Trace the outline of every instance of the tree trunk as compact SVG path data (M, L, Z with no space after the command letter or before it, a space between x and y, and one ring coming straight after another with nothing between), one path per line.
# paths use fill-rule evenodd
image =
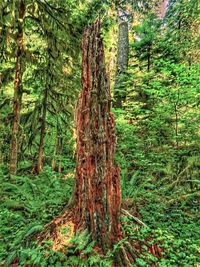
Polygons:
M48 94L51 87L52 80L51 69L51 64L52 64L51 60L49 43L46 44L48 44L47 55L47 61L46 78L46 82L45 86L43 99L42 106L41 126L40 133L40 137L39 152L37 168L37 172L39 173L42 171L43 167L43 149L46 126L47 104L48 106Z
M55 140L54 149L52 163L52 171L54 171L56 167L56 158L57 154L58 140L58 135L57 133Z
M126 70L128 66L129 50L129 39L128 28L128 24L126 21L122 21L119 25L118 42L117 64L117 69L115 85L114 97L115 99L114 106L118 108L121 108L122 106L122 102L125 98L125 92L120 92L120 89L118 89L119 79L121 74Z
M118 53L117 57L118 70L120 73L127 69L128 65L129 51L129 39L128 26L128 22L122 21L119 25L118 45Z
M15 71L14 88L13 109L13 125L12 136L11 147L10 168L10 174L16 174L17 170L17 166L18 146L18 135L20 119L21 104L22 96L22 74L23 76L22 62L24 53L23 40L23 22L25 14L25 4L24 0L20 0L17 2L18 6L18 11L17 18L18 16L17 25L17 30L16 37L17 47L16 66Z
M58 152L59 160L58 169L58 173L61 174L62 170L62 138L63 137L59 136L58 141Z
M151 60L151 45L148 45L147 52L147 72L150 72Z
M100 36L100 21L96 23L84 31L82 46L83 51L82 68L82 91L78 103L76 113L77 146L76 173L75 207L77 216L77 224L78 228L83 226L87 228L91 234L93 239L97 241L97 243L104 251L118 241L122 236L122 232L120 223L121 199L120 187L119 166L114 166L113 164L116 140L115 133L114 115L110 112L111 104L111 100L109 84L105 69L104 56L104 50L102 40Z
M38 163L37 167L37 171L39 174L42 170L43 166L42 162L43 164L43 149L44 139L46 123L47 104L48 91L48 87L46 84L45 93L44 91L43 106L43 111L41 121L40 137L39 152Z

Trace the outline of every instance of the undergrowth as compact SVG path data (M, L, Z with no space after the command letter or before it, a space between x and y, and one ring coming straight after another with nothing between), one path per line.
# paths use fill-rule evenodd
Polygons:
M178 184L173 183L178 174L175 176L176 156L172 157L173 151L168 156L164 146L160 152L152 148L148 152L143 150L142 142L136 133L138 129L135 125L129 124L122 112L115 111L117 119L117 128L118 142L116 159L121 167L121 183L124 207L135 216L139 217L147 226L140 226L130 217L122 216L123 228L133 243L138 242L143 245L133 266L188 267L193 266L197 267L200 263L199 259L200 245L199 190L198 177L193 178L194 183L191 188L184 176ZM34 236L43 229L44 225L62 213L70 197L73 186L73 170L63 177L46 167L44 172L37 176L23 173L18 176L8 177L5 168L1 168L0 187L1 196L0 203L0 261L2 266L9 266L13 259L18 257L20 266L27 264L34 266L106 266L111 267L116 250L121 244L117 244L105 257L101 255L95 250L95 242L91 243L87 233L75 236L71 241L71 245L62 252L52 250L50 241L44 242L38 246L34 243ZM160 247L162 256L158 258L148 251L148 247L155 243ZM126 239L121 241L126 242Z
M32 241L31 239L33 235L42 230L44 225L51 220L62 213L63 208L65 207L71 193L73 181L71 178L65 179L61 178L56 173L51 172L49 168L46 168L46 172L37 176L32 175L16 176L9 177L9 176L1 172L0 185L1 196L0 205L0 262L2 262L9 256L16 251L20 250L23 246L28 247Z
M155 134L148 133L148 136L143 137L140 133L142 126L138 123L129 123L125 113L120 110L115 111L118 141L116 160L120 162L121 170L121 185L123 198L128 208L141 217L148 227L135 231L129 229L130 235L136 240L145 240L152 236L151 242L158 242L162 249L162 257L159 259L148 253L142 253L140 257L136 260L135 266L154 266L150 264L158 264L155 266L167 266L172 267L181 266L199 266L200 262L199 258L200 254L200 201L199 186L200 182L199 177L200 171L199 161L200 157L196 150L192 148L184 147L177 152L171 144L167 144L153 143L153 140L157 140L160 138ZM148 138L150 142L148 145Z

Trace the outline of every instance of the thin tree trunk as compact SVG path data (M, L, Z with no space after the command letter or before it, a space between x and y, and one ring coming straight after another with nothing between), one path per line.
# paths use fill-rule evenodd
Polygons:
M122 233L120 221L121 201L119 167L113 165L116 141L114 117L110 110L111 106L111 100L109 84L105 69L104 56L104 50L102 40L100 36L100 22L96 23L84 31L82 46L83 51L82 72L82 91L78 103L76 113L77 147L76 172L75 195L75 205L77 224L77 228L86 227L91 234L93 240L96 240L98 245L105 251L122 238Z
M58 140L58 135L56 135L55 144L54 145L54 149L52 163L52 170L54 171L56 167L56 158L57 154Z
M25 4L24 0L20 0L17 2L18 6L18 10L17 31L16 37L17 47L16 66L15 71L14 88L13 109L13 125L12 136L11 147L10 168L10 174L16 174L17 170L18 145L18 135L20 119L21 104L22 96L22 74L23 76L22 62L24 53L23 40L23 22L25 14Z
M43 149L44 141L46 126L47 105L48 103L48 91L50 90L51 82L51 64L50 49L49 46L47 51L48 53L48 59L46 73L46 82L43 99L42 106L42 114L41 121L40 138L39 151L37 168L37 172L40 173L42 171L43 167Z
M4 94L2 85L3 83L3 75L4 74L0 73L0 95L3 96Z
M42 117L40 133L40 137L39 152L38 163L37 167L37 171L39 174L42 170L43 166L43 149L44 139L46 123L47 104L48 91L48 87L46 84L45 93L44 91L43 106L43 110Z
M147 72L150 72L151 60L151 47L149 44L148 49L147 62Z
M168 2L170 1L166 0L162 0L159 4L157 14L158 12L158 16L161 18L159 19L163 19L165 16L167 10Z
M58 142L58 153L59 159L58 170L59 175L60 174L62 170L62 139L63 138L59 137Z

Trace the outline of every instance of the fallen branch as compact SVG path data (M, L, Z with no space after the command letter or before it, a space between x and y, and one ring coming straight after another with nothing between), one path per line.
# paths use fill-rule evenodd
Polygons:
M122 212L127 215L133 219L141 225L145 227L149 227L147 225L138 218L129 213L127 210L123 209L122 208Z

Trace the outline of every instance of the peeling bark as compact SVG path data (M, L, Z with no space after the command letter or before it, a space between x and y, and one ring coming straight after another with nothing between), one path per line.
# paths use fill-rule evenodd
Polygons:
M76 170L75 189L68 205L67 209L63 215L54 219L46 225L44 231L38 235L37 240L40 244L43 240L49 240L54 241L53 249L58 250L66 249L69 243L69 238L61 233L63 228L70 225L72 234L85 229L91 234L91 239L96 242L95 247L96 251L106 254L110 248L111 251L116 243L119 245L114 249L113 267L131 267L142 250L141 245L146 243L137 242L133 243L122 229L120 220L121 210L120 169L118 165L113 165L116 141L114 116L111 112L111 100L110 89L105 69L104 52L103 44L100 34L100 20L84 31L82 43L82 90L77 105L75 116L75 122L77 137ZM149 251L160 255L161 251L156 245L149 247ZM125 210L122 211L130 216L139 224L145 225L143 222ZM126 238L124 243L122 238Z
M77 229L83 228L87 228L92 235L92 239L97 241L97 244L104 252L122 238L122 233L120 221L121 204L120 181L120 173L119 166L113 166L116 141L114 116L111 112L111 97L107 74L105 68L103 43L100 34L100 23L99 21L85 30L83 35L82 48L83 53L82 58L82 91L78 101L76 113L77 148L76 171L75 198L76 221Z

